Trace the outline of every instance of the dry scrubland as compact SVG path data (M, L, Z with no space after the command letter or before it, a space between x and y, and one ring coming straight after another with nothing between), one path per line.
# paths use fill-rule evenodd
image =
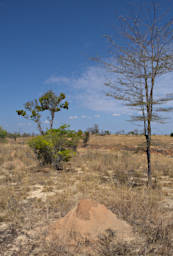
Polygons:
M111 135L109 136L92 136L86 149L80 146L76 155L69 163L65 165L63 171L58 171L54 170L48 166L44 167L40 167L32 152L27 145L26 140L19 139L15 142L11 140L6 143L0 143L0 255L7 256L15 256L37 255L42 256L71 255L67 248L55 240L52 245L45 241L46 229L50 223L65 215L70 210L75 206L80 199L87 198L94 199L103 204L118 216L129 223L132 226L137 238L129 244L123 243L115 243L116 234L110 232L100 238L100 242L92 253L95 255L104 255L108 256L119 255L141 255L153 256L160 255L173 256L173 226L172 222L173 214L173 138L166 136L153 136L152 157L153 179L153 189L146 189L146 156L144 150L144 138L141 136L119 136ZM74 255L81 255L80 250L83 245L79 244L75 249Z

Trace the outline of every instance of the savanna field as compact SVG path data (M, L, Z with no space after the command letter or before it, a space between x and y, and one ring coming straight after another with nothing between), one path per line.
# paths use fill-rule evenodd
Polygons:
M42 167L28 145L29 138L6 139L6 142L0 142L0 256L17 256L36 255L41 256L72 255L102 255L111 256L115 255L148 256L164 255L173 256L173 226L172 222L173 214L173 138L169 136L152 136L152 167L153 177L152 188L147 188L147 165L145 149L145 140L144 136L116 135L97 136L92 135L87 146L83 147L81 142L78 147L76 155L68 162L63 164L63 169L58 171L47 165ZM71 252L68 247L55 240L50 243L46 238L48 227L58 219L65 216L82 199L92 199L104 205L121 219L126 221L132 228L136 238L129 242L116 242L116 234L110 231L101 237L93 250L82 254L81 249L83 245L79 243Z

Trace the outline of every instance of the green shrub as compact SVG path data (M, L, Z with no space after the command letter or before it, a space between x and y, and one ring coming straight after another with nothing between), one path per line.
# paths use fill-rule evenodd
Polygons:
M81 136L83 135L83 132L80 128L77 132L78 135Z
M50 164L54 166L57 170L62 168L62 162L66 161L70 161L69 160L76 151L78 143L81 137L78 133L72 130L67 129L68 127L67 125L63 125L57 129L51 129L46 132L45 135L38 136L30 140L29 144L30 146L34 151L37 157L41 164L45 165L46 164Z
M7 134L7 131L5 130L0 126L0 138L2 139L6 138Z

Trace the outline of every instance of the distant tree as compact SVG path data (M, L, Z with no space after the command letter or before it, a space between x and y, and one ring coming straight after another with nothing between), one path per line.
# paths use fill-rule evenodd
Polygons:
M94 134L92 135L96 134L99 134L99 128L98 124L96 124L92 127L87 129L89 133Z
M27 133L25 132L20 135L23 137L31 137L33 135L31 133Z
M121 135L125 134L125 130L120 130L114 133L117 135Z
M68 103L67 101L63 102L62 102L65 98L65 94L63 93L61 93L58 97L53 91L49 90L49 91L44 94L44 95L39 98L40 105L41 107L41 111L43 111L48 110L50 113L50 120L49 118L50 124L50 129L54 128L53 127L53 124L55 116L55 113L60 111L62 109L68 109L69 104Z
M107 135L111 135L111 132L108 130L102 130L98 133L103 136Z
M104 133L106 135L111 135L111 131L107 130L105 130Z
M173 99L172 95L160 96L162 97L156 96L155 89L157 88L156 79L159 84L159 77L173 71L173 18L169 19L169 15L163 15L163 10L160 11L158 7L152 2L149 9L145 8L134 16L120 17L120 26L122 34L121 40L119 44L110 36L106 36L111 46L111 56L110 61L102 62L108 70L116 75L115 80L112 79L105 84L111 89L107 95L117 100L122 101L126 106L135 108L139 114L132 116L132 121L142 121L144 126L144 133L146 140L146 150L148 166L148 185L151 185L152 181L151 158L151 123L154 121L164 122L159 113L171 110L173 109L165 106L167 102ZM163 103L163 107L159 106Z
M136 129L132 131L130 131L129 130L128 135L138 135L139 133L137 129Z
M47 110L50 112L50 119L49 117L50 125L50 129L52 129L55 116L55 113L60 111L63 107L63 109L68 109L68 103L66 100L63 104L62 102L65 98L65 94L61 93L58 97L53 91L49 91L44 94L37 100L38 99L35 99L31 101L26 102L24 106L24 111L23 109L19 110L16 111L18 115L19 115L27 119L31 120L35 122L40 133L41 134L43 135L44 133L41 123L41 113Z

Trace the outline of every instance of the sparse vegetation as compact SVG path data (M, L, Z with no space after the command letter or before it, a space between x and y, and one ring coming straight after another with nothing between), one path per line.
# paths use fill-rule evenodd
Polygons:
M27 144L30 138L19 138L16 142L10 139L7 144L2 144L0 150L0 163L1 167L0 180L0 230L1 234L0 243L1 256L10 255L11 252L19 256L28 255L82 255L80 251L83 245L79 244L74 253L69 252L69 248L57 241L50 245L45 239L47 226L58 218L67 214L76 204L80 199L87 198L93 199L104 204L118 216L132 225L134 231L137 235L137 239L130 244L116 243L116 235L110 231L104 236L100 236L100 241L93 250L94 256L107 255L111 256L116 255L128 256L130 255L165 256L173 256L172 240L173 236L172 227L172 199L173 193L171 189L173 182L173 173L172 169L173 161L172 139L168 136L155 136L153 139L152 151L153 173L153 188L147 189L145 185L147 177L144 171L146 165L144 139L142 136L113 135L105 136L95 136L91 136L87 147L79 146L78 153L70 159L70 165L63 165L63 171L58 173L50 166L40 166L32 151ZM136 146L133 142L135 138Z
M0 158L0 256L173 256L173 132L171 132L171 114L167 119L170 125L160 131L160 125L166 122L165 114L173 110L173 91L171 84L173 77L173 17L171 11L173 7L173 1L154 0L150 1L138 0L108 1L10 1L0 0L1 14L1 95ZM108 28L106 38L109 47L107 54L98 38L100 33L106 33L106 25L111 22L114 7L116 11L115 31ZM85 56L98 56L99 52L104 56L92 59L96 62L92 64L88 60L83 62ZM135 127L125 125L124 119L142 124ZM69 114L69 104L73 105ZM118 12L125 9L124 15ZM158 121L159 126L151 125ZM168 135L156 135L157 132ZM15 109L13 114L9 112Z

